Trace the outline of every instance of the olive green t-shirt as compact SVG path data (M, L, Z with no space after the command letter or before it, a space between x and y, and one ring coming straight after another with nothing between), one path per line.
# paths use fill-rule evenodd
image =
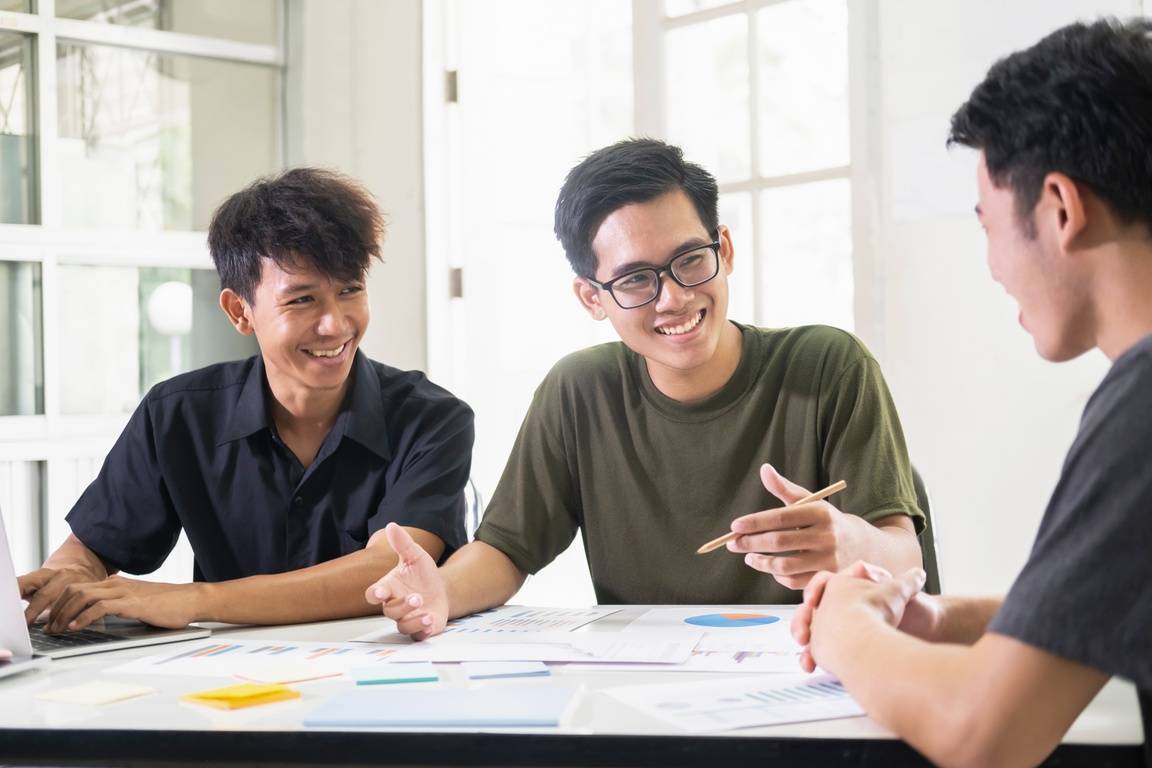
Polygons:
M723 549L703 556L694 553L701 544L728 531L732 518L783 504L762 487L758 469L770 461L784 476L813 491L844 478L848 488L829 499L838 509L872 521L896 514L909 515L920 530L924 518L916 503L909 457L896 411L878 365L859 340L845 332L824 325L775 330L742 326L742 354L736 371L720 392L690 405L665 397L651 382L644 359L617 341L573 353L557 363L539 386L475 538L501 550L524 572L536 573L567 548L580 528L598 601L609 604L722 604L798 602L800 593L745 565L742 556Z

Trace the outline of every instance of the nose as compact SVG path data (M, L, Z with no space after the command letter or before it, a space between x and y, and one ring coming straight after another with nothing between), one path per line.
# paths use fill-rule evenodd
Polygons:
M694 296L694 289L683 287L673 279L669 273L665 273L660 276L661 282L657 299L655 303L656 310L660 312L676 312L683 308Z
M317 319L316 329L317 335L328 337L338 337L344 335L347 329L347 318L339 302L334 301L326 304Z

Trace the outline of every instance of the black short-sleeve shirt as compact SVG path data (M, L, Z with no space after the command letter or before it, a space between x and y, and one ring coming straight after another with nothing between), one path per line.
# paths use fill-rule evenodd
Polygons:
M1148 741L1149 704L1152 700L1152 462L1152 336L1146 337L1119 357L1090 399L1027 562L989 628L1059 656L1135 682L1141 694Z
M311 465L305 468L279 438L269 414L266 379L262 357L210 366L157 384L144 398L107 457L100 472L67 516L72 531L84 544L118 570L139 575L157 569L185 530L195 555L194 580L212 582L299 569L361 550L372 534L390 522L426 530L445 541L445 557L465 542L463 489L469 476L474 430L472 409L417 371L404 372L356 354L349 391L334 424Z

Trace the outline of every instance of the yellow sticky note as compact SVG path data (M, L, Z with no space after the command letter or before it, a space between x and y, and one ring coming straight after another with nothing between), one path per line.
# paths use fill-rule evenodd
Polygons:
M281 685L244 683L185 695L181 699L191 702L224 709L236 709L302 697L299 692Z

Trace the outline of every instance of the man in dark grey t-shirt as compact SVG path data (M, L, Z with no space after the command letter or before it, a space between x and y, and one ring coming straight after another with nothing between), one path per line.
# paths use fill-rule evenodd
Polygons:
M953 118L950 141L980 150L978 216L986 231L991 274L1020 303L1020 321L1044 359L1063 362L1098 347L1114 364L1088 403L1028 561L1006 599L934 598L919 592L924 576L919 569L895 577L862 562L838 574L819 573L809 584L792 628L797 640L808 645L802 663L837 674L869 714L933 760L953 765L1032 765L1043 760L1111 675L1135 682L1143 708L1147 758L1152 675L1152 301L1152 19L1112 21L1070 25L996 64Z

